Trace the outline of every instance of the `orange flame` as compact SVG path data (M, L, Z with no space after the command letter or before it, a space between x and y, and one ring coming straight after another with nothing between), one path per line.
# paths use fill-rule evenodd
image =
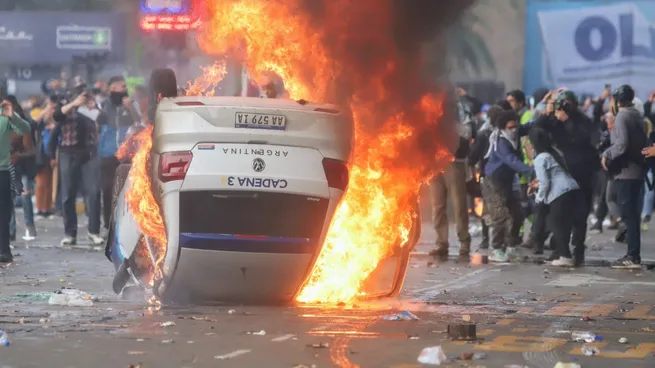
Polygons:
M407 240L412 224L419 186L450 161L451 155L444 149L434 148L438 142L426 142L426 138L433 139L443 116L443 99L429 94L419 95L412 100L395 91L393 84L405 78L418 85L418 75L404 76L400 71L404 65L387 32L393 26L392 9L367 0L367 6L357 6L346 0L325 2L324 29L318 30L312 24L317 21L303 11L298 1L226 0L205 3L207 12L198 40L200 47L208 53L219 55L230 53L242 58L251 77L261 84L271 71L281 77L291 98L346 104L352 112L355 124L355 145L350 170L350 185L338 208L315 266L297 300L306 303L329 303L350 302L360 294L364 282L382 260L398 246L403 246ZM383 55L379 63L372 63L368 75L363 75L357 65L341 60L347 42L354 42ZM366 22L355 35L347 29L349 22ZM344 88L332 82L338 78L342 84L351 84ZM371 122L379 123L372 129Z
M187 95L190 96L214 96L216 87L223 80L227 73L227 67L225 61L218 61L210 66L201 67L202 71L202 75L193 82L188 82Z
M300 0L224 0L203 2L205 17L197 42L205 52L215 55L231 55L244 63L250 76L262 85L272 73L282 78L290 98L341 104L352 112L355 128L355 143L350 165L350 185L337 209L316 264L296 300L307 303L329 303L350 302L361 294L363 284L382 260L407 242L413 220L419 187L450 162L453 156L444 147L453 147L448 136L439 134L449 131L444 114L445 96L429 94L419 70L418 56L409 57L401 52L389 31L395 26L394 12L389 4L370 0L337 0L324 2L323 19L317 19L300 5ZM165 254L166 242L163 222L151 190L147 167L151 143L150 129L139 135L141 146L134 158L131 189L128 193L128 202L141 230L157 242L157 266ZM204 70L203 76L190 85L189 94L208 94L225 75L224 69L215 65ZM362 61L361 48L370 51Z

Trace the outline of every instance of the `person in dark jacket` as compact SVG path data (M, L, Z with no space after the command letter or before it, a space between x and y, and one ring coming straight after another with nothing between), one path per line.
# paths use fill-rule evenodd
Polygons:
M126 139L129 129L139 122L140 118L133 101L129 98L125 79L122 77L112 77L109 81L109 95L106 101L102 107L102 111L98 117L99 136L98 153L100 160L100 167L103 216L104 229L108 229L110 220L114 178L116 170L120 163L115 156L119 148Z
M613 95L614 99L616 116L610 137L612 145L603 153L602 165L613 177L617 193L617 198L621 211L621 218L626 231L628 245L627 254L613 263L612 268L641 268L640 250L641 246L641 226L640 206L643 195L643 190L646 173L642 151L647 145L648 140L644 120L638 110L634 108L633 102L635 95L634 90L628 84L617 87Z
M521 225L521 220L523 216L521 206L518 198L513 191L513 184L518 173L530 175L534 175L534 170L522 162L520 153L519 132L519 116L514 112L507 111L500 114L495 122L495 128L489 139L489 149L484 158L488 160L485 166L484 194L492 222L493 234L491 239L493 250L489 260L493 262L506 262L517 257L516 249L517 243L513 235Z
M489 138L493 130L493 125L498 116L504 109L497 105L492 105L487 112L487 123L478 131L474 140L471 145L468 157L468 162L471 173L471 177L475 178L475 167L478 166L479 180L481 184L484 182L484 172L486 164L488 160L485 156L489 149ZM482 217L482 240L478 248L486 251L489 247L489 228L490 220L488 215L487 206L483 204ZM485 203L484 192L483 193L483 203Z
M68 246L77 244L77 221L76 202L81 182L86 199L86 210L89 217L88 232L88 239L92 244L97 245L104 243L104 239L100 236L100 198L98 178L97 134L96 123L90 118L78 112L78 107L87 106L88 94L81 93L70 102L64 100L55 107L53 115L56 124L51 133L48 145L48 153L51 158L57 157L54 152L58 151L58 164L61 189L65 235L61 242L61 246Z
M569 90L563 90L549 104L547 109L548 113L537 118L534 125L547 131L550 135L555 147L563 156L570 173L580 187L583 198L584 211L587 215L591 212L592 203L594 178L596 173L601 167L594 131L594 126L590 118L580 111L577 96ZM582 224L577 224L572 230L572 242L576 249L585 249L578 244L585 244L587 229L587 221ZM574 254L574 258L579 262L583 254Z

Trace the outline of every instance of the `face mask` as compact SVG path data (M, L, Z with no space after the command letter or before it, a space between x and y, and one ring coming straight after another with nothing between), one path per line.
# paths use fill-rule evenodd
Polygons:
M518 136L518 130L516 129L504 129L503 132L504 135L513 141L516 141Z
M124 92L110 92L110 99L113 105L117 106L122 104L123 98L128 96L128 93Z

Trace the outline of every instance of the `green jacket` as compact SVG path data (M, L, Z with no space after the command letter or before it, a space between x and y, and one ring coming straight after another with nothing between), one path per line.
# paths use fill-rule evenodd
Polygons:
M31 125L15 113L13 118L9 118L3 115L0 116L0 171L6 171L9 169L10 157L10 139L12 131L20 135L27 135L31 133Z

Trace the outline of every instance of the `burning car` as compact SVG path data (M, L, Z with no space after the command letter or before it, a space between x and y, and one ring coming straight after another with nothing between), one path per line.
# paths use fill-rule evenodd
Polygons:
M311 272L320 253L336 209L348 186L348 163L353 146L353 123L349 114L332 105L320 105L302 101L237 97L219 97L177 96L175 76L170 70L153 72L150 85L153 101L157 103L152 115L154 124L135 137L139 147L130 164L121 165L117 172L114 193L114 210L105 253L117 269L112 288L119 294L127 284L153 289L154 294L165 299L237 300L290 301L298 294ZM386 291L371 293L378 296L394 295L400 291L409 259L410 246L404 246L390 256L394 261L393 280ZM418 237L417 225L408 243L416 244Z

